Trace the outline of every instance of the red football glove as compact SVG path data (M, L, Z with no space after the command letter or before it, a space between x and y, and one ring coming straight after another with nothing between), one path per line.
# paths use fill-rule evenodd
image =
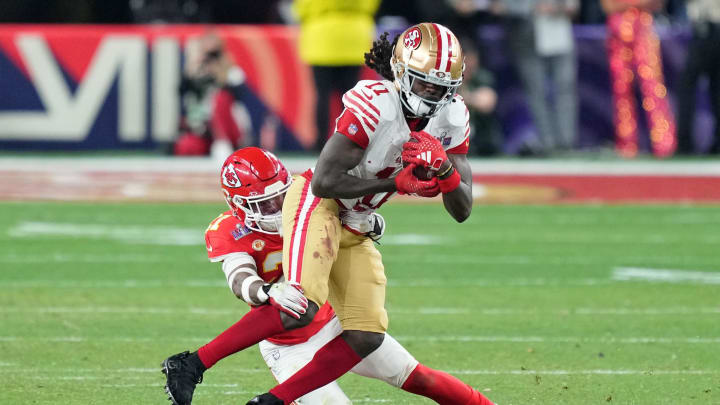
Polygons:
M407 142L403 145L402 158L403 162L412 163L425 167L431 170L438 171L448 158L446 153L441 143L433 136L423 131L411 132L410 136L418 142Z
M435 177L428 181L420 180L412 174L417 165L413 163L411 163L400 172L394 179L397 190L400 194L415 194L424 197L435 197L440 193L440 189L437 178Z

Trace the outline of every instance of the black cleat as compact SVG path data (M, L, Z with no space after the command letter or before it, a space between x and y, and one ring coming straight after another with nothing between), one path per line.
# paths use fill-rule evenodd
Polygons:
M249 401L246 405L284 405L284 402L271 393L266 393L261 395L257 396Z
M186 351L185 352L173 355L164 360L162 364L162 373L166 375L166 380L165 391L173 405L191 405L193 393L197 384L201 383L205 369L197 354Z

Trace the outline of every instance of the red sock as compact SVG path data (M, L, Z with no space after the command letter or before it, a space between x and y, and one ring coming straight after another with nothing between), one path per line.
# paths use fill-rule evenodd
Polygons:
M254 308L242 317L239 321L230 327L207 344L201 347L198 351L198 355L203 364L208 368L212 367L216 362L226 357L253 345L258 343L263 340L285 331L278 310L272 306L268 305Z
M480 393L450 374L429 368L419 363L402 386L403 390L432 399L441 405L493 405L493 403Z
M305 366L284 382L269 391L287 404L300 397L335 380L347 372L362 360L342 337L338 336L316 352L312 360Z

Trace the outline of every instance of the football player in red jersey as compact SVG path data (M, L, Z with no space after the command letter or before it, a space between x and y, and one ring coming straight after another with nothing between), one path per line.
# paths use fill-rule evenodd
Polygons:
M252 147L237 151L226 160L221 170L221 181L226 200L230 208L212 221L206 231L206 243L209 259L213 262L220 262L230 288L235 295L252 306L251 314L262 313L263 306L277 308L286 321L299 318L306 310L308 302L297 285L283 281L282 265L281 209L285 193L292 181L287 171L274 155L261 149ZM476 402L461 402L480 405L481 394L449 374L432 369L420 364L396 341L387 334L381 346L351 370L357 374L381 380L404 390L441 401L445 398L472 397ZM343 332L331 306L327 303L322 306L309 325L275 335L259 343L263 358L278 381L284 381L310 361L317 350ZM190 404L195 384L201 381L203 372L212 365L207 359L215 355L206 353L233 342L237 335L230 329L193 354L186 352L172 356L163 362L163 371L167 376L166 390L174 404ZM350 404L349 399L334 381L299 398L297 404ZM374 238L379 239L384 231L384 222L378 214L374 214L377 227L371 231Z

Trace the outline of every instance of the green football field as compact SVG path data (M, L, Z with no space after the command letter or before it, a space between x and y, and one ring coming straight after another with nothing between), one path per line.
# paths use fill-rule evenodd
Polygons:
M391 333L423 363L458 376L500 404L720 404L720 206L567 206L476 206L469 221L457 225L439 205L407 205L396 203L382 208L389 229L381 247L389 282L387 298ZM0 203L0 404L166 404L160 362L170 354L200 346L239 318L248 308L230 294L218 265L207 262L202 238L206 225L223 209L224 205L19 203ZM195 396L195 404L241 404L275 384L256 347L225 360L207 373ZM339 381L354 403L428 404L433 403L372 380L348 374Z

